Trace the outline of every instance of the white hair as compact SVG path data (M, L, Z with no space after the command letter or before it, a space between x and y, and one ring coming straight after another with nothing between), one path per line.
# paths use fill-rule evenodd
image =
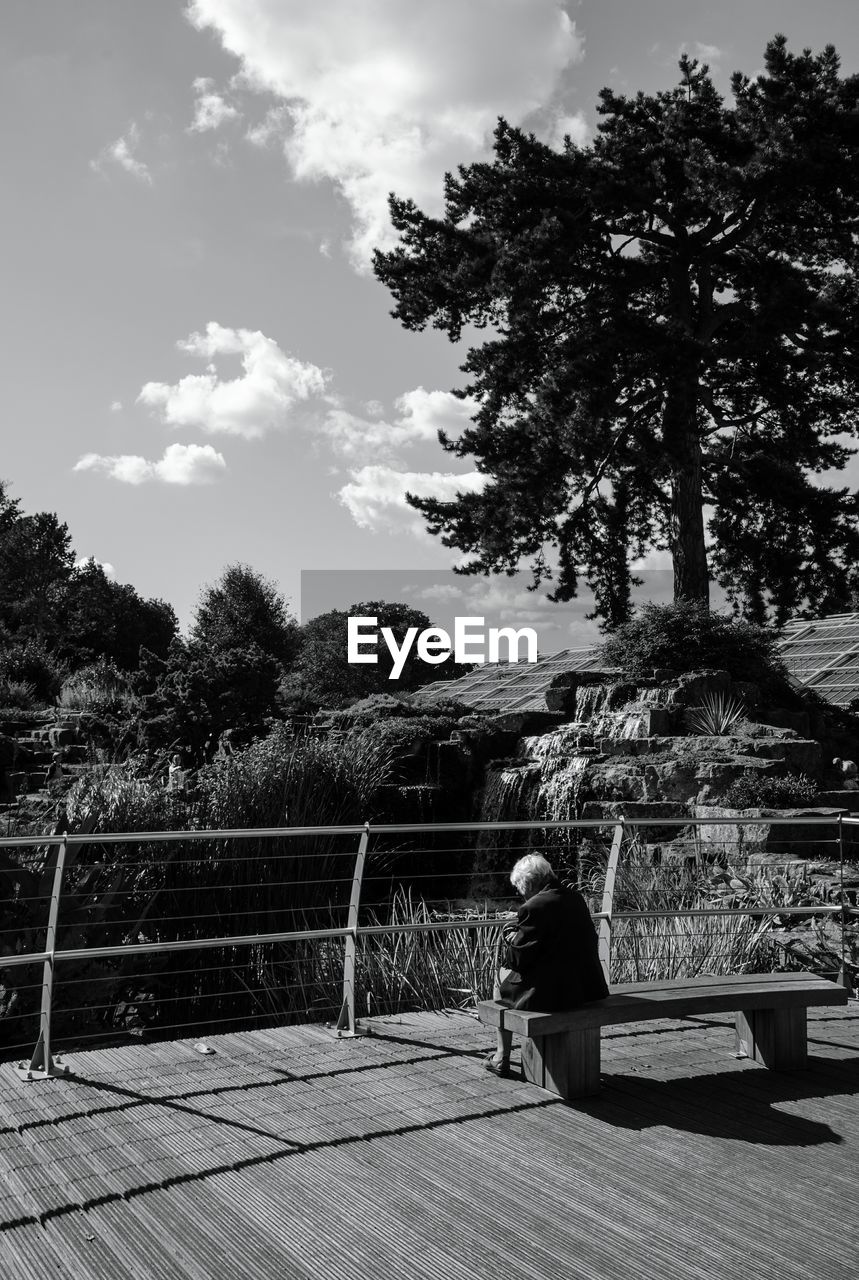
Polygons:
M529 897L547 883L554 881L555 875L550 863L542 854L534 853L523 856L518 860L511 871L510 880L514 887L525 897Z

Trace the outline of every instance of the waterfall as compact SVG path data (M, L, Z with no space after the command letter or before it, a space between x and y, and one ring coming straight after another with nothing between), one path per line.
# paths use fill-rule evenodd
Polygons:
M488 766L481 804L480 822L527 820L534 816L534 795L540 779L540 766L532 760L519 763L504 762ZM505 899L511 892L507 877L513 864L529 844L529 832L514 831L480 832L477 839L470 894L473 899Z
M575 710L575 721L582 725L589 725L599 721L604 711L611 692L611 686L607 684L589 684L579 686L576 691Z
M525 820L531 816L531 797L540 776L539 766L532 762L524 762L520 764L505 764L488 767L481 805L480 822Z

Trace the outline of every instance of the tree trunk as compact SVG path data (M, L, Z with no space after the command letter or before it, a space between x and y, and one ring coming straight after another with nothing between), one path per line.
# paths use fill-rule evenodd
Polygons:
M697 600L709 605L709 579L704 531L702 480L702 455L696 420L697 402L697 376L688 374L681 382L673 387L669 393L663 420L663 436L671 462L671 517L670 544L673 562L675 600Z

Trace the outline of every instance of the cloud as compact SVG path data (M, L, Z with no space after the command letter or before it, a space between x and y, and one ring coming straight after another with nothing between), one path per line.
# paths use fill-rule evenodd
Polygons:
M158 411L164 422L172 426L197 427L210 434L223 433L251 439L260 437L270 430L286 426L295 407L302 402L324 394L327 376L317 366L299 361L281 350L275 342L258 331L225 328L215 322L209 322L204 333L196 332L177 344L181 351L211 361L205 374L187 374L174 385L152 381L145 383L138 396L138 401ZM222 379L212 362L216 357L237 356L241 360L243 375L233 379Z
M557 150L561 150L564 144L565 136L569 135L576 146L583 147L588 143L590 136L590 130L583 112L579 111L575 113L556 116L553 120L546 139L548 145Z
M196 94L194 119L188 129L189 132L204 132L218 129L226 122L240 118L240 112L220 94L215 91L213 79L200 77L194 80L193 85Z
M723 50L717 46L695 41L690 44L684 42L680 47L677 55L690 54L701 62L716 67L724 55Z
M436 441L440 428L455 437L469 424L476 407L472 399L462 400L446 391L427 391L421 386L406 393L395 402L400 415L392 422L360 417L338 406L329 410L323 422L323 429L336 451L346 458L373 455L391 458L396 451L422 441ZM378 402L371 402L366 411L375 413Z
M117 413L123 410L123 403L119 400L115 400L111 402L109 408L111 413Z
M443 173L482 154L499 114L516 123L553 100L562 72L582 54L582 42L561 0L425 0L420 4L404 4L402 0L377 0L357 5L351 0L290 0L193 0L186 13L196 29L214 29L225 49L240 59L242 80L253 90L275 94L281 101L281 114L271 113L249 136L260 144L280 135L288 163L297 179L334 181L350 204L354 219L351 256L358 269L367 269L373 247L393 244L386 202L391 189L438 210L441 201Z
M73 471L97 471L123 483L137 485L151 481L184 486L212 483L226 470L225 458L210 445L203 445L174 443L168 446L160 460L152 462L139 455L115 455L109 456L90 453L83 455L74 466Z
M99 560L94 556L82 557L76 560L74 566L77 569L81 569L92 563L100 567L107 577L115 577L115 567L109 562L103 562Z
M262 121L249 128L245 136L248 141L259 147L269 146L276 140L282 139L284 133L288 127L290 118L288 109L284 105L269 109Z
M104 172L106 166L116 165L138 180L151 185L152 176L146 164L133 155L140 141L140 131L136 123L132 123L126 133L104 148L95 159L90 162L93 169L99 172Z
M459 492L481 492L487 482L487 476L476 472L462 474L406 472L385 465L367 465L352 473L352 480L340 489L337 496L360 527L376 531L400 532L407 530L420 538L426 535L423 517L405 503L406 492L422 497L434 497L448 501L453 500Z

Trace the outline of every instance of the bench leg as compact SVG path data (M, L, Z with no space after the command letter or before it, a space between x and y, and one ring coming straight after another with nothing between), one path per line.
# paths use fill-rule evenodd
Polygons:
M746 1013L738 1012L735 1016L737 1053L742 1053L774 1070L793 1070L807 1067L807 1020L805 1008L750 1010Z
M598 1027L575 1032L523 1039L521 1052L523 1072L527 1080L568 1100L598 1093L600 1085L600 1031Z

